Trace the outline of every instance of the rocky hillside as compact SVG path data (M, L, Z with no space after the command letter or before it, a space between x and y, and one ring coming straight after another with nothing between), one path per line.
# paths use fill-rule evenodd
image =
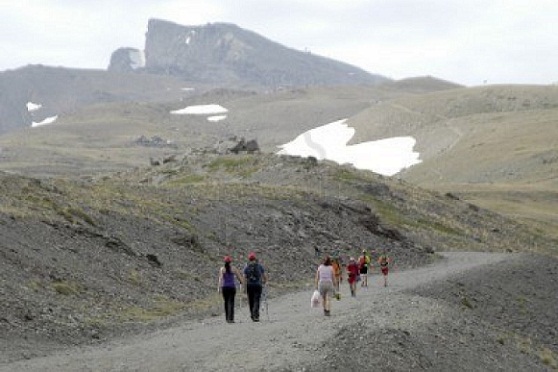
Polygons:
M389 80L379 75L371 74L351 65L289 48L232 24L216 23L199 26L184 26L163 20L151 19L148 24L142 68L138 67L138 63L142 58L143 51L128 48L117 50L111 58L110 71L146 71L153 74L180 76L190 81L218 84L222 86L257 86L272 89L301 86L319 85L375 84Z
M219 300L215 290L215 274L222 256L229 253L239 265L250 251L255 251L268 268L276 294L299 287L311 280L316 263L314 247L330 253L337 251L344 257L358 254L362 248L389 251L401 268L418 266L436 259L435 251L457 249L490 251L547 250L554 243L526 227L447 195L434 194L409 185L345 167L302 159L269 155L226 156L205 152L159 166L79 180L59 179L38 179L6 174L0 175L0 256L0 312L1 341L23 346L19 355L1 355L7 360L38 354L70 344L103 340L126 330L139 329L169 316L205 314L219 308Z

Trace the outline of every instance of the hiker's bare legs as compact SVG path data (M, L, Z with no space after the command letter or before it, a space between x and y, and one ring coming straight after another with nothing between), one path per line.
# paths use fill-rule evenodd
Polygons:
M384 287L387 287L388 283L387 279L389 270L387 267L383 267L381 271L382 271L382 273L384 280Z
M328 297L329 296L325 295L323 296L322 297L323 308L325 312L326 311L328 310Z
M356 296L356 291L357 287L356 283L358 282L355 281L351 283L350 284L351 295L354 296L352 297Z

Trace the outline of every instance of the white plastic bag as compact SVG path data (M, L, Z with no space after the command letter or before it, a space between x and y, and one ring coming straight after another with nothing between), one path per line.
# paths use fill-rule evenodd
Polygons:
M318 290L315 290L312 295L311 300L311 308L315 308L319 307L320 303L320 294Z

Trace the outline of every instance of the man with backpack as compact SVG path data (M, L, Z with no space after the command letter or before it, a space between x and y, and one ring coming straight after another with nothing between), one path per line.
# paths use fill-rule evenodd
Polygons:
M255 253L251 252L248 256L248 262L243 271L245 278L246 288L251 317L254 322L259 322L260 303L263 287L267 282L267 275L262 265L258 263Z
M369 266L371 262L371 257L367 254L366 250L362 250L362 254L359 258L358 262L359 266L359 272L362 279L361 287L368 287L368 276Z

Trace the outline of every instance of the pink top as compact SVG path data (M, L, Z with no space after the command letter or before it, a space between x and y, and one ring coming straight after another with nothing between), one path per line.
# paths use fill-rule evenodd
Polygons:
M334 275L332 266L326 266L322 264L318 267L319 276L319 280L320 282L327 281L333 282L333 275Z

